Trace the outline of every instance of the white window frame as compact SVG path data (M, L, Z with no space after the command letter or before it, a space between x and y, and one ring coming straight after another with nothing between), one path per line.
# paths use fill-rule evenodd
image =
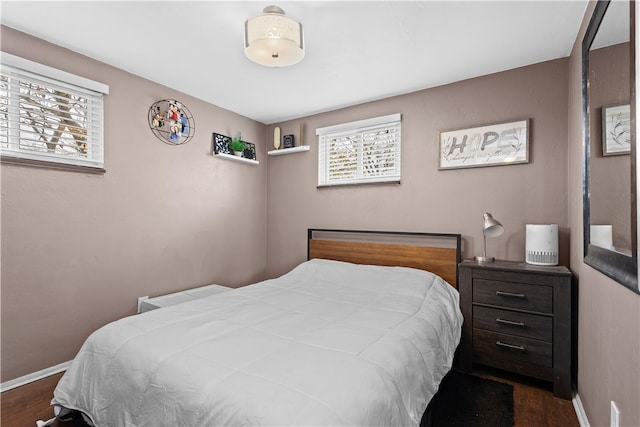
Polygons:
M382 183L399 183L401 179L401 113L388 115L315 129L319 140L318 173L318 187L323 187L343 185ZM393 134L386 151L388 156L390 148L393 159L392 167L383 169L379 174L368 175L363 166L363 141L366 136L376 132L384 132ZM353 139L352 148L357 152L356 169L350 177L339 177L337 173L332 173L329 162L331 147L331 142L338 139ZM349 161L345 160L342 166Z
M0 99L7 107L7 120L4 116L0 117L0 125L6 131L0 147L0 159L6 163L14 163L74 170L83 170L93 172L104 172L104 95L109 93L108 85L41 64L4 52L0 52L0 73L7 78L8 91ZM49 151L26 150L20 147L21 132L20 127L20 115L21 109L19 101L18 92L14 86L18 80L36 83L46 88L60 90L75 96L80 96L87 100L87 110L91 110L86 125L86 155L82 156L61 154Z

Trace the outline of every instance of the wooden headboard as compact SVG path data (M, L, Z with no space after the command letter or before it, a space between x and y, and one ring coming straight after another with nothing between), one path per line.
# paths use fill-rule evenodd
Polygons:
M353 230L317 229L308 229L308 259L319 258L362 264L409 267L429 271L440 276L452 286L457 289L458 265L461 260L461 234Z

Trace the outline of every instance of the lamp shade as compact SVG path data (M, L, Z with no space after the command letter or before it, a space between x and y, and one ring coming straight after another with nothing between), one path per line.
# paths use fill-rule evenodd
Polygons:
M500 222L493 218L490 213L484 213L484 220L483 231L484 235L491 238L500 236L504 232L504 228Z
M245 23L245 54L252 61L261 65L272 67L283 67L293 65L301 61L305 56L302 25L286 16L281 8L274 6L267 6L263 11L262 15L249 19Z

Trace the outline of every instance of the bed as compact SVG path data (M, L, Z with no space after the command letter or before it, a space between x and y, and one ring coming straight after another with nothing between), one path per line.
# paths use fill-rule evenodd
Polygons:
M302 425L363 426L367 425L402 426L419 425L426 407L451 367L460 336L462 319L458 304L457 265L460 259L460 235L309 229L308 234L308 259L281 277L115 321L97 330L87 340L54 391L53 405L84 414L85 420L97 426L135 426Z

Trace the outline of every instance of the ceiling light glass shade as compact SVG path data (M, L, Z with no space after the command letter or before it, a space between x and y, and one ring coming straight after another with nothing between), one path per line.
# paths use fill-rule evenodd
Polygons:
M272 67L283 67L293 65L301 61L305 57L302 25L284 15L284 11L276 6L268 6L263 10L264 14L245 21L245 54L252 61L261 65Z

